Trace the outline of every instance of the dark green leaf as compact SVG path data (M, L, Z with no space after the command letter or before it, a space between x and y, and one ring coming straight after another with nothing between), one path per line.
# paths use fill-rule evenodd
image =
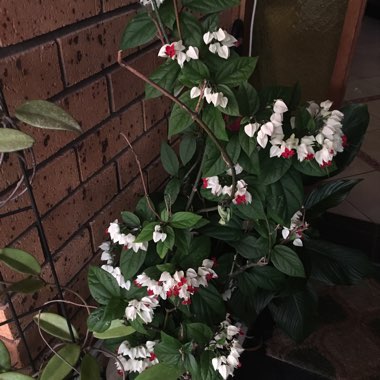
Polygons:
M240 114L238 102L234 93L227 85L223 85L221 84L217 86L217 90L223 93L225 97L229 98L228 99L227 107L223 108L220 106L216 107L223 113L232 116L239 116Z
M164 2L159 8L159 13L163 24L171 30L173 30L174 25L176 20L173 3L169 1L164 1Z
M271 260L274 266L281 272L293 277L305 277L305 271L302 263L297 254L293 250L286 246L282 245L276 245L272 251Z
M258 150L254 149L250 155L249 157L243 150L241 153L239 159L239 164L243 167L245 171L256 176L260 175L261 171L259 157Z
M91 295L99 304L107 305L111 298L119 298L121 294L120 288L113 276L104 270L98 267L90 266L88 273L88 283Z
M227 170L226 164L222 158L221 153L209 137L206 141L204 164L203 165L203 177L209 177L221 174Z
M148 205L148 201L147 201L146 197L142 197L137 203L135 211L141 220L149 221L153 221L156 219L156 215L154 213ZM151 205L154 208L152 201L150 201Z
M39 325L42 330L53 336L66 341L72 341L71 336L66 318L54 313L43 312L34 316L33 319L36 324ZM71 324L71 328L73 332L75 339L79 339L78 333L75 328Z
M146 251L140 250L135 252L131 249L127 250L122 250L120 258L120 266L121 272L126 280L131 279L139 270L143 264L145 260L146 256Z
M9 292L13 292L26 294L30 294L34 293L42 288L46 285L45 282L38 278L33 277L29 277L25 279L24 279L9 286L6 290Z
M304 204L307 211L307 217L310 219L314 218L320 215L325 211L330 208L334 207L340 204L348 195L354 186L358 184L362 180L358 179L340 179L340 180L328 182L321 185L314 189L307 197Z
M144 226L142 230L136 238L134 242L136 243L141 242L145 242L149 241L153 239L153 234L155 226L159 223L157 222L150 222Z
M33 275L37 275L41 273L41 268L37 260L30 254L24 251L18 249L10 248L4 248L0 250L0 260L12 269L20 273L28 274Z
M45 129L52 129L81 132L80 125L66 112L64 110L53 103L43 100L32 100L24 103L16 109L15 116L21 121L32 126Z
M256 286L266 290L278 290L283 285L286 280L286 276L275 268L270 266L257 266L249 269L248 275L253 284L257 285Z
M239 5L240 1L238 0L183 0L183 5L190 9L194 11L198 11L204 13L214 13L219 12L232 7Z
M182 139L180 145L179 151L181 160L184 166L185 165L193 158L193 157L196 151L197 144L196 143L196 139L194 136L190 135L185 135Z
M7 372L5 373L1 373L0 376L0 380L33 380L35 379L31 377L20 373L12 372Z
M11 361L9 352L4 343L0 340L0 371L6 371L10 370L11 366Z
M316 132L317 126L314 120L309 111L305 108L300 108L297 113L295 119L295 129L304 135L307 134L313 134Z
M217 69L215 76L215 81L218 85L222 84L224 85L236 87L244 82L248 81L254 70L257 62L257 57L237 57L235 58L231 58L225 62L225 64Z
M209 69L203 62L199 60L192 60L185 64L178 78L181 83L191 88L199 85L203 83L205 79L209 79L210 75Z
M257 239L253 236L247 236L242 239L238 241L234 242L228 242L228 244L235 248L238 253L245 258L254 260L259 259L263 256L262 251L258 249L257 244Z
M153 366L147 369L137 376L135 380L156 380L160 379L171 380L177 380L181 376L184 371L182 369L173 367L163 363L158 364Z
M284 332L297 342L300 342L304 339L314 330L316 323L316 304L317 302L315 294L308 289L301 292L298 292L288 297L276 299L276 302L272 302L269 304L269 308L276 323Z
M223 118L222 113L216 108L212 105L204 107L202 114L202 119L204 122L211 130L214 134L219 140L228 141L228 136L226 131L225 122Z
M200 266L203 260L209 257L211 250L211 241L209 237L205 236L201 236L192 238L190 246L188 249L188 251L181 255L181 259L179 263L183 269L192 268L196 268Z
M172 217L171 221L171 225L175 228L183 229L186 228L191 228L202 219L202 216L189 212L176 212Z
M229 141L226 146L226 150L228 155L229 155L233 162L233 163L237 163L238 160L240 155L241 149L241 148L239 140L238 135L234 134L235 135L232 135Z
M241 239L243 235L242 230L229 227L230 226L224 226L217 224L209 224L201 229L202 234L212 237L216 239L228 242L237 241Z
M181 187L181 181L177 178L172 178L168 183L165 188L164 193L165 198L167 201L169 205L173 205L175 202L179 194Z
M254 151L255 151L257 147L256 140L255 138L250 138L245 132L243 127L241 127L239 131L239 140L241 147L243 150L247 155L247 156L251 156Z
M219 15L214 13L215 14L211 14L205 17L202 22L203 32L214 31L215 31L218 29L219 25Z
M162 142L161 147L161 161L164 168L170 175L175 176L178 174L179 166L179 162L176 154L173 149L166 142Z
M182 368L183 364L182 364L181 343L176 339L166 334L162 330L161 335L161 342L155 345L154 351L159 361L171 366L179 368Z
M51 358L42 372L40 380L64 380L72 371L72 367L74 367L78 361L80 354L80 346L73 344L67 344L57 351L59 356L55 355ZM64 362L61 358L62 357L67 362Z
M290 159L280 158L275 157L271 159L267 151L262 150L260 155L261 183L264 185L268 185L277 181L284 176L286 172L291 168L292 162Z
M111 325L111 321L110 320L106 320L104 319L105 307L103 306L99 307L92 312L91 313L88 317L87 322L87 326L90 331L97 332L103 332L107 330L110 326Z
M200 345L205 345L209 343L213 335L213 333L210 327L205 324L201 323L190 323L185 325L187 335L188 339L194 340L194 341Z
M122 219L125 224L129 227L133 228L135 227L139 227L141 223L139 218L134 214L132 212L126 211L122 211L121 214Z
M89 354L85 354L81 362L80 376L80 380L101 380L100 371L100 367L97 361L94 357Z
M326 167L322 168L315 160L305 160L302 162L295 160L293 164L295 169L296 169L300 172L308 176L318 177L322 177L329 176L330 174L335 172L337 168L335 161L332 162L331 166ZM291 160L287 160L285 161L289 161Z
M260 104L259 98L257 92L251 84L247 82L245 82L240 85L236 94L237 99L239 104L239 109L242 116L252 116L258 111Z
M33 138L23 132L15 129L5 128L0 128L0 153L6 153L18 151L32 147L35 142Z
M178 76L180 72L180 67L176 61L169 59L157 68L149 78L154 82L170 92L173 92L174 87ZM162 95L162 93L148 84L146 84L145 89L145 95L146 99L150 99L158 97Z
M202 40L202 36L203 36L201 23L198 20L198 19L189 13L185 12L180 12L180 22L182 30L182 37L184 41L186 46L200 46Z
M136 15L127 25L122 35L120 45L120 49L124 50L142 45L147 43L154 39L157 31L155 25L149 16L146 12Z

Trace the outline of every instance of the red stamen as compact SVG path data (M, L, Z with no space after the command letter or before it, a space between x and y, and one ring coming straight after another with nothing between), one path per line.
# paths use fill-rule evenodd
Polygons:
M206 178L202 178L202 183L203 181L202 188L205 189L206 189L208 185L208 179Z
M305 156L305 160L311 160L315 158L313 157L315 157L313 153L308 153L306 157Z
M238 205L245 204L247 203L246 196L244 195L237 195L235 199L236 204Z
M166 55L170 57L171 58L175 57L176 53L175 49L174 44L173 44L166 46L165 51Z
M295 151L293 149L285 148L285 151L280 155L284 158L288 159L292 157L293 155L294 157Z
M120 370L117 370L117 374L120 376L123 376L124 371Z
M330 167L332 165L332 161L327 161L329 162L323 161L322 165L320 165L321 168Z
M151 352L150 355L149 359L151 362L155 360L157 358L155 354L156 353Z
M153 290L150 290L150 288L147 292L147 293L149 296L153 296L154 294Z
M191 303L191 299L190 298L186 300L184 300L182 301L182 305L190 305Z
M343 135L342 138L342 145L345 149L348 145L348 139L346 135Z

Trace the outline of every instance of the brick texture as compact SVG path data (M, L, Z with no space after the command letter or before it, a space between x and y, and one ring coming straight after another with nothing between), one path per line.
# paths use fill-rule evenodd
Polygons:
M3 88L3 92L10 112L13 112L16 107L24 101L29 99L46 98L50 97L60 92L63 88L58 60L58 52L56 43L51 42L23 52L0 60L0 71Z
M71 85L94 74L115 63L120 39L123 29L127 23L136 12L126 12L128 13L113 17L104 21L69 34L63 37L58 39L62 55L65 77L65 81L67 86Z
M20 123L20 129L33 136L35 140L33 148L36 170L32 188L60 283L85 298L90 296L87 281L88 265L100 265L98 247L105 237L104 232L110 222L118 218L122 210L134 210L136 203L143 195L143 186L133 153L119 133L124 133L131 142L142 166L143 178L151 193L159 188L168 177L160 162L159 156L161 142L167 138L167 120L172 104L165 98L143 100L144 83L116 64L116 57L122 32L128 22L136 13L138 0L77 0L69 2L61 0L18 1L0 0L0 48L0 83L9 112L13 115L16 107L26 100L45 99L53 101L71 114L83 128L81 133L33 128ZM0 208L0 248L10 246L30 252L42 265L42 276L49 284L53 282L51 268L44 256L28 194ZM27 313L20 321L34 355L38 356L44 348L30 311L57 296L57 289L50 285L35 294L13 294L12 300L18 314ZM125 57L132 66L149 76L162 61L157 55L158 47L153 44L126 51ZM26 353L14 322L0 327L0 339L4 338L12 356L12 363L20 368L28 365ZM0 200L8 194L21 175L16 155L5 155L0 171ZM67 309L79 331L85 333L86 311L69 305ZM6 281L15 282L25 277L0 264L0 273ZM11 317L9 304L0 304L0 321ZM230 29L230 21L238 14L234 11L223 15L224 28ZM75 302L79 301L75 295L65 290L66 299ZM31 155L27 155L27 167L32 169ZM48 305L46 310L58 311L57 305Z
M100 10L100 6L99 1L76 0L69 3L65 0L54 0L34 1L32 5L29 0L20 0L13 2L11 7L8 0L0 0L0 12L2 15L2 22L0 28L0 46L4 47L51 31L83 19L96 15ZM30 20L39 20L32 24Z

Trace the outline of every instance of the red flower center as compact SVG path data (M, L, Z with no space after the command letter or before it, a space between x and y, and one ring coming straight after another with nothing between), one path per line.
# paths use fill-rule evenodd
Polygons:
M155 360L157 358L155 354L156 353L151 352L150 355L149 359L151 362Z
M175 49L174 44L173 44L166 46L165 51L166 55L170 57L171 58L175 57L176 52Z
M306 157L305 156L305 160L310 160L314 159L314 154L312 153L308 153Z
M322 165L320 165L321 168L328 167L330 167L332 165L332 161L323 161Z
M154 294L153 290L148 290L147 292L149 296L153 296Z
M202 178L202 184L203 182L202 187L204 189L206 189L208 185L208 179L206 178Z
M285 151L280 155L284 158L288 159L292 157L295 153L295 151L291 149L287 148L285 148Z
M186 300L183 300L182 303L184 305L190 305L191 303L191 299L190 298Z
M238 205L245 204L247 203L246 196L244 195L237 195L235 199L236 204Z
M348 139L346 135L343 135L342 138L342 145L345 149L348 145Z

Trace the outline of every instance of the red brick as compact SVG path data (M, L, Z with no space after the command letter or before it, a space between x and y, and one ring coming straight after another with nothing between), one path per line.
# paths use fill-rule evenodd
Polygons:
M75 153L73 150L70 150L63 155L58 157L43 168L37 171L33 184L34 193L39 211L43 214L72 192L80 183Z
M93 16L100 12L100 5L98 1L79 0L68 4L67 0L46 0L39 2L33 2L32 6L29 0L20 0L10 3L6 0L0 0L0 13L2 13L2 24L0 27L0 46L7 46L48 32L83 19ZM35 23L31 20L39 20Z
M8 246L11 241L12 241L26 230L31 224L35 222L33 211L31 209L11 215L0 217L0 247ZM19 198L15 200L9 201L5 206L1 208L1 213L6 213L18 210L30 206L28 194L26 193Z
M122 189L135 177L139 174L138 166L136 164L134 155L131 149L128 149L117 161L119 178L119 182Z
M81 126L83 131L87 131L108 117L110 113L109 108L108 95L106 79L104 77L89 84L77 91L73 92L57 103L61 106L78 121Z
M63 88L58 60L58 53L56 43L52 42L27 50L15 55L4 58L0 60L0 73L2 78L4 95L10 112L13 112L16 107L26 100L31 99L44 99L52 96L60 92Z
M132 101L137 97L143 94L145 86L144 82L133 74L123 68L119 67L109 74L112 92L112 107L113 111L116 111L123 107ZM142 73L147 76L151 74L158 63L157 49L153 49L130 62L131 66L137 69Z
M115 167L114 165L110 165L84 185L77 189L73 195L61 204L44 218L43 223L46 233L49 245L51 250L55 251L79 228L109 201L117 192L117 185Z
M89 136L82 142L77 147L79 158L80 169L82 178L85 179L94 173L113 158L117 154L127 147L127 143L120 134L122 131L132 143L137 137L143 133L142 112L141 103L136 103L120 115L115 117L94 133Z
M145 126L145 130L149 130L153 126L159 121L165 117L169 116L171 111L172 103L169 99L164 97L159 98L151 99L143 101L144 117Z
M118 8L132 4L136 2L136 0L103 0L103 10L106 12L110 11L114 9Z
M140 139L136 143L134 147L136 153L139 158L142 168L146 167L150 163L158 156L160 152L161 142L166 141L167 137L167 124L166 119L150 130Z
M148 178L148 183L149 193L151 193L155 191L160 188L162 184L166 181L169 176L167 172L164 169L161 163L161 159L158 159L149 166L146 170Z
M122 32L129 19L136 13L131 11L90 26L69 34L63 37L58 39L61 50L64 67L66 85L71 85L96 73L116 62L116 55L119 47L119 43Z
M23 250L29 253L35 257L41 265L44 261L44 257L38 233L37 229L33 228L18 238L16 242L11 247ZM26 277L25 275L19 273L14 271L5 265L0 263L0 270L3 277L5 281L14 282L18 281Z
M94 247L97 248L105 239L105 231L109 224L116 219L120 219L120 215L121 211L133 211L137 202L144 195L142 184L140 178L136 178L135 181L118 194L113 201L98 214L90 223L91 230Z
M15 183L22 176L20 167L18 161L16 154L5 154L3 161L0 165L0 192L5 190L9 186Z

